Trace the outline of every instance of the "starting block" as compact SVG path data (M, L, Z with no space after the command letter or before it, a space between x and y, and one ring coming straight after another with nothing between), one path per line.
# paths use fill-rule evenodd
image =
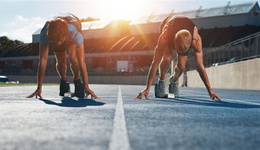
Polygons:
M164 97L155 97L158 98L163 98L174 99L175 97L175 95L170 93L169 94L165 94Z
M174 99L175 97L175 95L170 93L165 95L168 96L166 98Z
M68 93L64 93L64 97L74 97L75 95L75 94L71 92L66 92Z

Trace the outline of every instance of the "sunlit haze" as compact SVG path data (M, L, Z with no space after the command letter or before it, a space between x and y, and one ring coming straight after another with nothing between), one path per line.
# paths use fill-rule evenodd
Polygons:
M28 43L32 41L32 34L37 30L42 27L47 20L50 20L59 13L69 12L74 14L80 19L89 17L98 18L101 20L117 20L115 19L133 20L141 16L148 16L152 14L163 14L167 13L184 11L197 9L201 6L203 8L207 8L221 6L225 6L228 1L231 1L231 5L234 4L249 2L248 0L78 0L73 1L67 0L45 0L47 1L39 0L30 1L22 0L0 0L0 9L1 17L0 32L0 36L7 36L12 39L17 39L22 41Z
M135 18L138 14L142 14L142 11L145 11L145 6L144 2L140 2L140 0L112 0L108 1L104 1L103 5L107 8L106 12L112 16L109 17L112 17L114 19L122 19L131 20Z

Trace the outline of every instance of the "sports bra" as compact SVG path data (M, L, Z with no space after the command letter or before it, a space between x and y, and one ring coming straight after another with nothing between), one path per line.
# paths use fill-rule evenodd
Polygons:
M193 38L193 34L195 25L189 18L183 16L179 16L173 15L175 16L170 16L165 19L162 23L161 26L161 31L163 31L163 29L167 27L167 29L165 33L166 34L167 42L168 40L167 46L168 46L173 49L175 48L175 36L177 32L183 29L185 29L189 31ZM182 55L187 56L189 54L189 50L184 53L178 55Z
M64 15L55 17L55 19L57 18L61 18L63 19L67 22L68 26L68 33L66 38L65 41L68 42L75 44L77 47L81 45L83 42L83 35L81 31L81 24L78 18L72 14L68 14ZM49 21L47 21L44 26L42 30L41 29L40 38L40 43L44 45L48 45L51 41L48 37L47 34L49 23Z

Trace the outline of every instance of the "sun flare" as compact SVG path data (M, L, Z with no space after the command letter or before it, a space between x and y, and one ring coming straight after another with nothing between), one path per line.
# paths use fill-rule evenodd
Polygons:
M106 0L104 3L114 20L115 19L132 19L137 16L134 15L138 14L138 11L140 11L140 2L139 4L138 0Z

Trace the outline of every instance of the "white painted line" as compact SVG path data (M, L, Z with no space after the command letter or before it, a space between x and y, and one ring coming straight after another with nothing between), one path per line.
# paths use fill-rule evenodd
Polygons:
M260 103L250 102L238 100L228 99L224 99L223 101L227 100L229 102L238 102L246 104L255 105L259 105L260 107Z
M123 104L121 92L121 88L119 85L118 97L117 102L114 119L114 124L112 136L109 145L109 150L130 150L130 146L127 132L125 118Z
M246 104L255 105L260 105L260 103L255 102L251 102L240 100L230 99L221 97L224 99L221 101L226 102L238 102ZM188 100L190 101L194 101L198 102L195 98L195 100L191 99L195 97L199 98L198 97L200 98L201 97L205 98L203 97L208 98L209 98L209 96L195 95L190 96L184 95L183 98L187 97L186 98L192 98ZM216 97L214 100L207 100L207 102L210 102L219 101L219 99L218 101ZM258 101L256 100L249 100L252 101ZM182 100L181 98L183 97L180 97L180 100ZM185 100L187 99L183 99ZM205 101L206 103L206 100Z

